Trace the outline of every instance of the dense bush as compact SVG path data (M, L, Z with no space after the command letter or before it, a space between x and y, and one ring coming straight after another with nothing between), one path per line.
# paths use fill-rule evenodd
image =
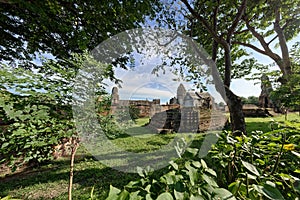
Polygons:
M0 164L5 163L14 169L20 164L30 162L41 162L47 160L52 159L53 148L56 144L60 143L62 139L77 135L74 124L72 105L79 100L74 98L73 91L75 84L78 71L86 66L87 70L87 74L97 76L97 84L93 87L94 97L104 94L102 82L104 78L109 78L113 81L118 81L114 76L112 66L103 65L97 61L87 53L74 56L65 62L73 66L73 68L69 68L61 65L55 61L51 60L42 60L43 65L36 68L28 65L28 68L14 67L1 63L0 66L0 145ZM83 96L78 92L77 97L83 97L91 86L83 83L89 78L81 76L83 82L78 86ZM93 114L98 111L94 109L99 105L92 105L91 112ZM107 125L116 125L111 123ZM101 102L95 101L96 104Z
M59 143L62 138L69 137L75 133L71 118L70 110L68 107L60 106L44 98L45 96L41 95L37 98L32 96L18 96L5 91L1 91L0 96L0 112L2 123L0 137L0 163L6 163L14 169L19 165L30 161L37 162L41 162L47 160L52 159L53 147Z

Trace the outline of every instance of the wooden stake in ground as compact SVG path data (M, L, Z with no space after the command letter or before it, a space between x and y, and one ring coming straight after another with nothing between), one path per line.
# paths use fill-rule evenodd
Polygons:
M76 137L72 137L71 140L71 151L70 168L70 176L69 180L68 195L68 200L72 200L72 191L73 179L74 163L75 156L77 149L79 145L79 139Z

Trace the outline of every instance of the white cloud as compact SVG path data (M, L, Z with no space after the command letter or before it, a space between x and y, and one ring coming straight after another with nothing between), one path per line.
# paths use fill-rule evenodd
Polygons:
M259 96L259 95L261 91L260 84L256 84L255 85L256 81L248 81L244 79L236 79L232 80L231 88L234 93L239 96L247 97L252 96Z

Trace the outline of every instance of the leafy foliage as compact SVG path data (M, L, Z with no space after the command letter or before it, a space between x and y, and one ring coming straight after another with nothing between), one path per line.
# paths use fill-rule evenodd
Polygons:
M157 177L154 172L148 169L137 168L138 173L142 178L138 180L129 182L122 191L111 186L107 200L114 199L171 199L169 200L178 199L218 199L220 198L235 199L230 192L225 189L219 187L216 182L216 175L215 171L207 167L206 163L202 160L198 161L188 160L180 165L174 162L171 162L167 172Z
M2 123L6 125L1 126L1 148L0 153L1 163L9 162L9 165L15 169L17 165L14 164L21 164L29 162L29 161L40 162L47 160L52 159L53 147L61 141L59 140L66 137L70 137L76 132L74 132L72 120L70 120L70 108L46 100L47 96L46 95L32 96L18 96L5 91L1 91L0 103L1 107L1 118L5 120Z
M296 121L282 123L274 122L272 126L274 130L269 132L264 133L260 131L253 132L251 136L232 136L231 133L225 132L219 134L219 141L213 147L206 158L206 162L198 157L199 149L195 146L187 148L183 157L175 161L171 161L169 167L156 174L148 168L146 169L138 168L137 171L141 178L137 180L129 182L122 190L111 186L107 199L157 199L161 198L170 199L216 199L220 198L239 199L294 199L298 197L300 193L299 188L299 168L300 164L299 157L299 145L300 139L299 134L300 122Z
M299 62L300 52L299 43L297 43L292 47L291 51L292 61L292 71L293 73L287 76L286 76L284 81L277 76L277 85L276 90L272 91L271 96L272 100L281 106L295 110L300 110L300 84L299 86L300 78L300 67Z
M159 8L159 2L155 1L128 1L124 2L116 0L112 1L92 1L88 3L85 1L44 1L46 2L16 0L0 1L0 19L2 26L0 32L1 36L0 43L0 60L12 61L15 62L18 58L18 64L24 63L34 65L31 61L35 59L35 53L47 53L52 55L58 60L70 58L73 53L81 53L87 50L91 50L103 41L111 36L123 31L137 27L140 23L144 21L145 16L149 16L153 15L155 10Z
M259 131L253 132L251 136L234 137L227 133L220 134L220 139L209 154L207 159L209 164L211 164L219 176L218 183L222 186L229 185L228 188L237 198L260 199L258 198L279 199L293 199L299 196L299 189L297 189L299 182L299 176L298 169L300 165L299 160L299 145L300 140L298 132L299 130L299 122L289 124L278 124L278 129L267 133L263 133Z
M20 164L30 162L41 162L47 160L52 159L53 147L59 143L65 138L69 138L77 134L73 123L72 102L72 90L74 87L75 78L78 70L84 66L84 64L91 66L103 72L98 79L99 83L95 89L96 96L102 94L103 90L101 81L106 77L117 81L113 75L111 66L105 66L96 61L86 53L81 55L75 54L72 59L66 61L71 62L77 67L67 70L57 62L50 61L46 61L43 67L33 71L22 68L15 68L3 64L0 72L1 76L0 81L2 88L0 92L0 106L1 130L1 136L0 140L1 148L0 153L1 163L7 163L14 169ZM92 111L95 112L95 104Z

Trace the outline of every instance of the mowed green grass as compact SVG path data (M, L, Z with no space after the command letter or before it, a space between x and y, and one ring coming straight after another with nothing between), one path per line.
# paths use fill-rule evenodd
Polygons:
M284 122L285 120L285 116L283 115L279 115L277 116L271 117L253 118L245 118L246 124L246 129L248 133L252 133L250 132L258 130L265 132L267 132L271 131L277 127L276 122ZM300 117L298 113L289 113L287 119L289 121L300 121Z
M61 158L61 159L49 162L35 168L28 169L24 171L4 177L0 177L0 198L8 195L22 199L55 199L62 200L67 199L67 193L69 177L69 158ZM104 199L107 197L110 185L120 188L126 185L129 181L137 179L139 175L132 173L127 173L116 170L106 166L96 160L87 152L83 146L80 146L75 161L73 195L73 199L89 199L93 186L95 199ZM132 152L150 152L159 149L164 145L170 142L175 136L171 134L159 135L154 133L142 126L148 122L147 118L137 120L135 126L130 128L125 136L112 140L113 144ZM259 130L266 132L272 130L274 121L284 122L284 116L275 116L277 117L259 118L246 118L247 128L248 132ZM197 134L192 145L194 147L200 147L203 140L203 134ZM300 123L300 116L296 113L290 113L287 120L298 120Z

